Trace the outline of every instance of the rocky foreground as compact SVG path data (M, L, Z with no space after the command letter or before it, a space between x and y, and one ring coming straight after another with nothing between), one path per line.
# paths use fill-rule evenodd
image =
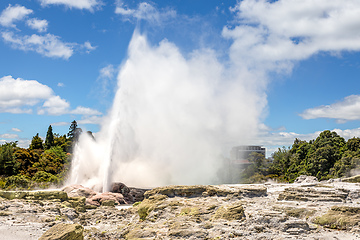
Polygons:
M276 184L271 183L252 185L181 186L173 186L156 188L148 191L142 189L128 188L124 185L119 185L115 193L100 194L79 186L68 186L62 190L40 191L0 191L0 239L157 239L360 239L360 186L357 178L319 182L309 177L300 177L295 184Z

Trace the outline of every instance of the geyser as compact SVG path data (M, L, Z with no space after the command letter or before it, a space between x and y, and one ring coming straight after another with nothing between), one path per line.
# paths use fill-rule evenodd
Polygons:
M251 82L257 77L247 70L231 64L226 66L218 61L215 51L208 49L197 50L185 57L173 43L164 40L156 46L151 46L145 36L135 31L128 49L128 57L122 66L118 76L118 89L111 109L94 141L84 133L75 148L70 181L90 187L97 186L105 191L109 190L109 183L113 181L121 181L129 185L144 187L158 186L172 184L205 184L218 183L217 173L222 164L221 155L226 152L235 144L245 144L256 132L259 116L266 103L265 97L258 90L257 85Z

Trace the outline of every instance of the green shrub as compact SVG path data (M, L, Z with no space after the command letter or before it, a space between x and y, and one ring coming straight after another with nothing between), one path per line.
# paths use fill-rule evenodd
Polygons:
M50 173L48 173L44 171L40 171L36 172L32 179L32 181L39 183L45 182L58 183L59 181L57 177Z
M17 175L16 175L5 178L5 188L9 189L18 188L29 188L30 184L31 186L31 181L24 175L19 174Z
M0 180L0 189L4 189L6 184L6 182L2 177Z

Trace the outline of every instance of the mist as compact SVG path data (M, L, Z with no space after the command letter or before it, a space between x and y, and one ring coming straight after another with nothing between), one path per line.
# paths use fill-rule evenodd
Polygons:
M165 39L155 46L150 45L145 35L135 31L128 48L128 57L122 66L117 78L118 88L111 111L105 119L95 141L83 134L75 149L72 171L71 182L91 187L102 185L105 191L111 182L120 181L132 186L152 187L173 184L210 184L219 183L218 172L223 163L222 156L226 156L233 144L246 144L248 140L256 135L259 118L266 103L265 95L254 81L258 76L232 65L222 63L217 59L215 51L210 49L195 50L186 57L182 55L178 47Z

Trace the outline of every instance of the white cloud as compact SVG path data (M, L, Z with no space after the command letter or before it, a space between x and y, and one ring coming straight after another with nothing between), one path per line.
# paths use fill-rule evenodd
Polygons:
M15 79L11 76L7 76L0 78L0 112L21 113L28 113L32 111L27 107L33 106L41 100L46 99L53 95L52 89L47 86L40 83L34 80L24 80L20 78ZM25 107L25 110L20 108Z
M99 111L90 108L79 106L72 111L70 107L70 103L55 94L51 88L34 80L24 80L20 78L15 79L11 76L6 76L1 78L0 79L0 112L4 112L16 114L25 113L32 113L34 107L38 106L37 114L59 115L68 114L76 114L88 116L93 115L102 115ZM14 132L21 131L20 129L13 128Z
M360 120L360 95L351 95L346 97L341 101L330 105L326 105L313 108L307 109L299 115L305 119L328 118L336 119L340 122L344 122L350 120Z
M110 64L106 66L101 69L100 68L100 73L99 78L105 78L112 79L117 70L112 64Z
M11 131L14 132L22 132L22 130L17 128L12 128Z
M48 25L48 21L46 20L40 20L36 18L32 18L28 20L26 21L28 22L26 22L29 27L38 31L39 32L46 32L47 30Z
M176 17L176 11L171 9L163 9L159 10L151 4L146 2L142 2L138 5L137 9L132 9L128 8L126 4L125 5L123 1L117 1L117 5L115 11L116 14L122 15L125 19L134 18L140 20L145 20L151 23L156 24L160 24L168 19Z
M47 34L43 36L37 35L37 34L21 36L17 36L12 32L2 32L2 36L5 42L10 43L13 48L18 49L25 51L34 51L42 55L47 57L68 59L72 56L73 52L73 46L74 44L62 42L60 37L51 34Z
M31 139L18 139L17 146L23 148L28 148L31 142Z
M109 64L101 69L100 68L99 75L96 81L96 85L92 91L94 95L98 97L100 101L105 102L107 101L112 94L116 88L116 80L115 75L118 71L118 68L111 64Z
M45 114L46 111L49 115L61 115L65 114L69 112L70 105L67 101L63 99L58 96L52 96L44 102L43 106L44 107L38 110L38 114Z
M0 134L0 138L11 139L15 139L19 137L17 134L10 134L6 133L4 134Z
M97 48L97 46L92 46L90 42L88 41L85 42L85 43L80 46L85 49L87 53L89 53Z
M15 21L19 21L24 19L25 17L34 12L30 9L28 9L25 7L17 4L14 6L13 7L10 3L9 6L1 12L0 17L0 25L4 26L5 27L9 27L16 28L16 26L14 23Z
M51 123L52 126L63 126L70 125L70 122L54 122L56 123Z
M273 131L265 131L260 134L258 139L253 144L266 146L267 156L269 156L275 151L279 148L283 147L283 146L287 147L291 147L294 142L295 138L306 141L315 140L319 135L323 131L318 131L311 133L301 134L293 132L287 132L283 131L279 132ZM339 135L347 140L354 137L360 137L360 128L350 129L346 129L344 130L335 128L329 131L335 131ZM327 128L323 130L328 130Z
M87 10L92 11L95 9L93 8L98 8L103 4L102 1L98 0L38 0L42 3L40 4L44 6L55 4L53 5L64 5L70 8L84 9Z
M79 106L77 108L71 111L72 114L87 115L102 115L102 113L96 110L90 108Z
M245 0L238 3L236 7L232 10L236 13L241 24L233 28L229 27L225 27L223 31L223 36L234 40L234 44L231 47L231 56L233 60L250 67L258 69L285 71L291 71L293 60L302 60L322 51L329 52L360 50L360 1L352 0L335 0L331 1L323 0L318 0L315 5L313 0L295 0L289 1L281 0L273 2L262 0Z
M97 116L89 116L87 117L77 121L78 124L99 124L103 123L103 117Z
M59 82L57 85L59 87L64 87L65 86L64 83Z

